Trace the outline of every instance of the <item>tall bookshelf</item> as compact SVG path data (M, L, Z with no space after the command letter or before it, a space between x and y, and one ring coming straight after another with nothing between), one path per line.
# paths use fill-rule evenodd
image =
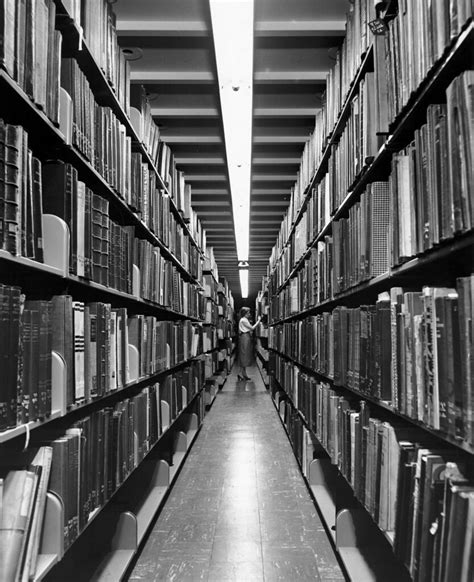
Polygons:
M474 484L473 459L472 316L473 252L472 51L474 36L471 5L466 2L432 3L388 2L375 5L361 1L353 3L348 19L346 40L327 79L326 106L316 114L314 132L306 145L297 182L268 269L270 390L311 492L339 556L351 580L470 580L472 576L472 531Z
M130 90L127 60L117 46L112 5L105 0L80 2L41 0L37 2L3 2L2 15L0 150L3 173L0 177L0 319L2 323L0 358L4 379L0 393L0 480L3 495L2 530L21 530L27 542L20 554L2 537L2 576L6 579L58 580L73 579L120 579L126 571L179 470L204 418L207 401L206 388L219 371L217 338L203 332L206 322L203 263L208 252L205 233L190 205L190 188L173 164L171 151L161 140L141 90ZM27 525L19 509L28 505ZM233 303L226 286L226 302Z

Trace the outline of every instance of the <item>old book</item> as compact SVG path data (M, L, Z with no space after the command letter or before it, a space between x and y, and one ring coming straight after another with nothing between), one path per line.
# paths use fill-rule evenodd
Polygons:
M43 262L43 235L42 216L43 212L42 193L42 165L38 158L33 156L31 160L32 182L32 187L31 191L32 199L32 228L33 250L33 256L38 262Z
M13 0L2 0L0 7L0 64L12 78L14 78L15 70L16 47L15 44L16 20L16 7L17 3Z
M437 527L434 556L433 573L434 579L441 582L444 578L446 567L446 556L448 551L449 533L451 510L451 504L455 488L460 486L469 489L469 481L465 473L465 468L457 463L452 461L448 461L445 468L443 502L442 510L437 523Z
M460 385L456 386L455 398L456 410L460 410L460 415L456 414L456 434L467 439L469 443L474 443L474 384L473 380L474 372L473 343L474 320L473 316L474 306L474 275L467 277L462 277L457 279L457 289L459 297L459 322L460 344L460 362L461 380Z
M446 562L444 572L443 582L447 582L453 580L458 580L461 582L469 582L472 578L474 570L473 561L473 546L472 542L473 538L472 533L474 517L474 488L455 485L452 485L450 492L452 497L450 506L449 525L449 530L447 544L447 549L445 557Z
M84 303L79 301L72 301L73 319L73 331L74 337L73 341L74 351L74 402L82 401L85 397L85 340L84 336L85 332L84 317Z
M24 34L23 38L24 44L24 54L22 75L22 86L26 94L32 99L35 97L34 82L34 75L36 60L35 50L36 46L35 38L36 4L33 0L25 0L24 29L23 27Z
M20 579L25 555L27 542L33 515L39 480L41 473L41 468L33 465L31 468L7 470L3 470L4 485L3 490L3 497L2 520L0 524L0 544L2 559L0 567L0 579L7 581L12 581Z
M24 561L22 581L26 582L34 577L36 571L37 559L39 551L43 525L45 514L46 500L52 461L52 448L47 446L43 446L38 449L31 449L26 453L31 459L31 466L41 467L41 471L38 484L38 488L30 530Z
M44 164L42 174L43 196L43 212L55 215L64 220L69 229L70 235L70 245L69 272L76 274L77 268L77 245L74 209L74 205L77 198L77 171L71 164L60 161L49 161Z
M74 390L75 381L74 376L74 356L73 333L74 328L73 319L72 297L69 295L59 295L52 298L52 308L51 317L53 333L52 345L52 349L60 355L66 366L66 372L67 384L64 388L66 392L66 401L67 405L73 404L75 395Z
M90 398L96 397L98 394L97 362L98 352L98 320L99 304L94 302L87 304L88 314L87 323L85 327L88 331L88 335L85 340L86 354L86 362L85 366L86 374L86 391Z
M25 147L27 143L28 136L21 126L6 124L5 129L5 164L4 166L5 176L3 197L4 205L3 227L4 235L1 248L15 255L20 255L22 247L22 239L21 224L22 210L21 206L23 194L23 181L25 162Z

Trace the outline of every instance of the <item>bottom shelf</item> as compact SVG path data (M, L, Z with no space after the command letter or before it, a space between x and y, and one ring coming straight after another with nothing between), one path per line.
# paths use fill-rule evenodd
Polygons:
M172 465L168 465L164 460L159 460L154 470L154 480L156 484L148 493L137 511L124 511L120 514L112 544L112 551L106 555L92 577L92 582L116 582L123 577L133 560L137 551L157 513L161 508L168 492L174 482L199 431L197 424L197 418L194 414L188 432L179 432Z
M328 458L318 458L311 461L302 474L306 484L312 495L329 537L349 577L352 582L410 582L411 578L407 570L394 556L391 543L375 524L370 516L358 503L345 480ZM284 421L282 406L284 399L276 401L281 391L278 391L272 400L289 439L289 434Z
M267 371L264 369L262 364L257 360L256 359L257 366L260 372L262 379L263 382L265 385L267 389L269 385L269 379Z

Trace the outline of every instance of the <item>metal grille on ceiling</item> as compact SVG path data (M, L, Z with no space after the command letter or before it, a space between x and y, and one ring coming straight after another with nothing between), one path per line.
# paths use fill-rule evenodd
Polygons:
M213 246L220 275L226 277L236 298L240 296L240 288L221 113L208 0L121 0L115 7L120 44L124 48L141 48L142 58L132 62L131 79L133 83L143 84L148 92L155 122L159 125L162 137L171 147L179 169L184 171L192 190L192 205L206 229L208 244ZM249 276L249 298L254 297L259 289L295 182L305 141L314 127L314 117L324 91L326 74L333 63L332 48L341 45L348 0L255 0L255 31L254 84Z

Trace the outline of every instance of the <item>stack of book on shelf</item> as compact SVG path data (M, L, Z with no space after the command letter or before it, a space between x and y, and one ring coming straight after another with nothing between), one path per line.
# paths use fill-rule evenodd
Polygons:
M469 328L472 317L474 275L457 279L457 288L424 287L420 292L408 291L396 286L388 292L381 293L375 305L364 305L353 308L338 306L332 311L271 327L269 331L269 347L284 354L303 366L334 381L335 385L342 386L388 403L397 411L456 438L474 445L472 374L469 363L472 344Z
M52 350L60 356L66 367L67 383L63 386L66 406L86 402L127 386L131 381L129 345L135 347L138 379L153 376L194 357L200 353L195 345L196 325L188 321L162 321L151 315L129 314L126 308L113 308L110 303L77 301L71 295L58 295L44 300L29 300L18 287L0 285L0 317L6 333L0 352L6 375L5 386L0 403L1 417L0 428L4 430L34 420L47 418L51 414L52 390ZM198 349L203 349L202 341Z
M138 394L85 416L65 431L47 428L35 434L33 444L26 453L12 452L2 456L0 469L3 497L2 527L0 531L0 545L2 549L2 580L14 579L11 573L16 572L17 579L34 572L44 516L46 492L51 492L62 501L64 549L68 549L85 528L97 510L104 506L114 493L141 462L167 428L165 423L172 422L188 404L204 381L204 364L194 360L186 367L166 376L159 382L146 387ZM169 408L169 418L162 417L162 402L166 402ZM184 400L182 387L186 388L186 400Z

